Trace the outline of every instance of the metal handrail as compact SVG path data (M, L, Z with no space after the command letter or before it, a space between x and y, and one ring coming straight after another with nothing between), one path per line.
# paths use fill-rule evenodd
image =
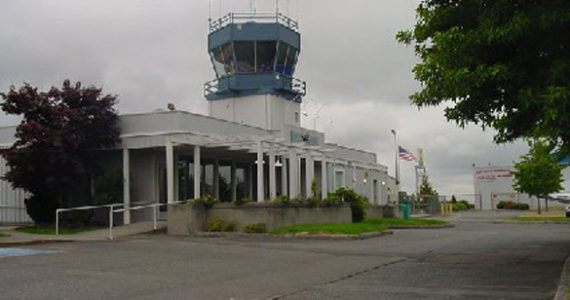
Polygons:
M283 84L283 88L287 85L290 86L290 90L302 96L306 96L306 82L300 79L290 76L284 75L280 73L274 72L264 72L267 73L273 73L280 81L282 77L282 82L287 84ZM204 96L206 97L219 91L219 85L220 81L229 78L227 77L218 78L204 83ZM247 76L249 75L254 76L262 73L257 72L255 73L235 73L238 75L242 75Z
M170 203L152 203L148 201L143 201L141 202L134 202L130 204L128 208L124 208L125 204L123 203L116 203L104 205L92 206L84 206L68 208L60 208L56 209L56 221L55 225L56 235L59 235L59 213L63 212L72 211L90 210L102 208L109 208L109 239L113 241L113 228L114 224L113 217L114 213L123 212L127 210L138 210L146 208L153 207L154 208L153 215L153 229L156 230L157 228L157 212L156 208L161 206L165 206ZM171 204L179 204L185 202L189 200L184 200L180 201L177 201ZM123 208L115 210L115 207L123 207Z
M250 22L258 22L277 23L283 25L292 30L297 31L299 30L299 23L296 21L286 16L281 13L234 13L232 12L219 18L219 19L209 21L209 28L210 32L214 32L223 28L228 25L232 24L236 24Z

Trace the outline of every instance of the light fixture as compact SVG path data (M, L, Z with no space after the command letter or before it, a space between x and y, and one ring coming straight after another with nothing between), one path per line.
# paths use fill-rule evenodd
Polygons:
M260 162L257 160L256 159L255 164L258 164ZM262 159L261 163L264 164L265 163Z
M282 167L283 165L280 159L278 158L277 158L275 163L275 167Z
M365 184L367 183L367 179L365 177L363 180L364 185Z

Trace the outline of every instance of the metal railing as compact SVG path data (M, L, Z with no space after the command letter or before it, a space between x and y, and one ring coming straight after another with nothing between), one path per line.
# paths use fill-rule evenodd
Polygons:
M210 32L214 32L223 28L228 25L232 24L236 24L249 22L268 23L277 23L282 25L294 31L299 31L299 23L296 21L280 13L230 13L223 16L218 19L209 21L209 28Z
M268 72L262 73L256 72L258 73L239 73L233 74L239 76L254 76L266 74L267 75L275 75L275 80L280 82L279 86L276 85L275 88L278 88L292 92L301 96L306 96L306 82L297 78L285 75L275 72ZM204 84L204 96L206 97L210 95L215 94L221 91L220 86L220 82L226 80L226 81L231 79L228 77L221 78L209 81ZM226 84L228 90L233 90L230 84Z
M159 207L168 205L170 203L153 203L147 204L150 202L136 202L126 209L124 203L117 203L104 205L92 206L86 206L67 208L62 208L56 209L56 220L55 225L56 235L59 235L59 214L63 212L74 211L91 210L103 208L108 208L109 210L108 214L109 220L109 239L113 241L114 213L121 213L127 210L131 211L144 209L149 208L153 208L153 230L157 230L158 208ZM173 204L179 204L187 202L189 200L183 200L172 203Z

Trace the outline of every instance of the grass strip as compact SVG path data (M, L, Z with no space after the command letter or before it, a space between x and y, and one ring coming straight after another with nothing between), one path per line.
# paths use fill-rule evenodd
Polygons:
M51 227L24 227L20 228L15 228L16 231L25 233L34 234L55 235L55 228ZM102 227L81 227L77 228L59 228L59 234L65 235L69 235L81 233L96 230L104 228Z
M388 226L420 226L441 225L446 225L450 223L441 220L425 219L408 219L386 218L372 218L370 219L365 219L362 223L369 224L374 224Z
M2 233L0 233L0 238L9 237L10 235Z
M513 219L513 220L525 222L542 222L546 221L559 222L565 222L570 223L570 218L562 217L528 217L524 216L526 217L517 217Z
M386 226L377 224L359 223L352 223L350 224L306 224L283 227L274 229L270 233L274 234L297 233L310 233L314 234L318 233L331 234L342 234L355 235L372 232L384 232L387 228Z

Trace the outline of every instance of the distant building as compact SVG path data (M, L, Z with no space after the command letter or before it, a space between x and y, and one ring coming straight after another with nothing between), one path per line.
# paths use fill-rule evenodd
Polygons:
M477 196L474 203L477 209L482 208L484 210L496 209L496 206L499 201L510 201L529 204L532 209L537 208L537 201L535 197L531 197L526 194L521 194L516 191L513 186L513 177L512 172L515 170L513 166L485 166L481 167L473 167L474 192ZM570 168L564 168L563 175L565 180L563 184L565 192L570 192ZM550 201L548 205L563 205L556 202Z

